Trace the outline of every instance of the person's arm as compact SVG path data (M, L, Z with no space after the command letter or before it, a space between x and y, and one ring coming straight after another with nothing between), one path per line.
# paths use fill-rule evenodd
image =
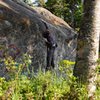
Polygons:
M48 39L44 38L45 44L45 45L50 47L51 45L51 43L46 40Z
M45 40L45 44L47 47L51 47L52 46L50 42L46 41Z

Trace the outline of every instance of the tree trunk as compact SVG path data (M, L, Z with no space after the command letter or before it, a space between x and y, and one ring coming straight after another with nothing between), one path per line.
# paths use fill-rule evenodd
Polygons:
M100 0L84 0L84 13L80 31L78 38L77 56L76 63L74 68L74 72L73 70L75 76L78 77L79 81L80 79L82 83L88 84L88 94L89 98L92 98L89 100L93 100L94 98L94 93L96 88L95 84L96 76L96 69L98 57L99 45L99 41L100 25Z

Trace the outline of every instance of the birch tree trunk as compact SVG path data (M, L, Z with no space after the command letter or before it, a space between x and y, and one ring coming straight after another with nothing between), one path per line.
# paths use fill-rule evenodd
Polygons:
M88 84L87 86L88 91L88 95L90 99L90 100L94 100L94 94L96 87L95 83L96 77L96 69L98 57L99 45L99 41L100 25L100 0L84 0L84 9L82 21L80 32L78 37L78 41L77 54L76 63L74 69L74 76L78 77L79 81L80 79L82 83Z

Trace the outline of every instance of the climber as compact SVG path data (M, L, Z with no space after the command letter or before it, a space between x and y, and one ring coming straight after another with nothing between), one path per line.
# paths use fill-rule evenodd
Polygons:
M57 43L56 43L54 35L52 34L48 28L47 24L44 22L43 22L46 28L46 31L42 33L44 34L42 34L45 39L45 41L47 49L47 60L46 71L52 69L54 69L55 66L54 61L54 53L57 46Z

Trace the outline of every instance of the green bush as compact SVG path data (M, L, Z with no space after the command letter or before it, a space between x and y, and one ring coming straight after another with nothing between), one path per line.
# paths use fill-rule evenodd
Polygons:
M98 65L96 71L97 76L96 85L97 89L96 90L96 100L100 100L100 57L97 62L98 62Z
M6 67L9 78L10 76L9 80L4 79L6 78L1 77L0 80L0 100L88 100L87 91L86 92L86 87L80 83L75 80L77 80L73 75L73 67L75 63L71 61L65 60L59 62L59 68L60 69L51 71L43 72L39 69L38 73L30 72L30 68L28 67L32 67L31 64L31 56L26 53L25 55L24 53L20 59L15 59L11 56L9 54L8 50L6 49L3 55L5 55L5 58L1 59L0 58L0 62L4 62L3 66L4 65ZM100 75L98 74L99 76L97 82L96 100L99 100L100 98L99 93L100 95L100 85L99 81L100 79ZM98 66L97 72L99 72L100 71L100 67ZM1 50L3 50L2 47Z
M31 73L33 74L29 76L30 72L28 68L31 63L30 58L32 58L28 55L26 53L23 57L22 63L19 63L15 61L10 57L5 59L4 63L9 71L10 77L11 77L10 80L6 81L4 78L0 78L0 100L36 100L87 100L87 94L85 86L82 86L80 82L80 84L77 84L76 79L73 75L72 70L72 65L76 63L66 60L64 60L59 63L59 71L49 71L45 72L45 73L40 70L39 71L36 75L36 73ZM24 66L26 68L28 69L26 71L28 74L25 74L23 71Z

